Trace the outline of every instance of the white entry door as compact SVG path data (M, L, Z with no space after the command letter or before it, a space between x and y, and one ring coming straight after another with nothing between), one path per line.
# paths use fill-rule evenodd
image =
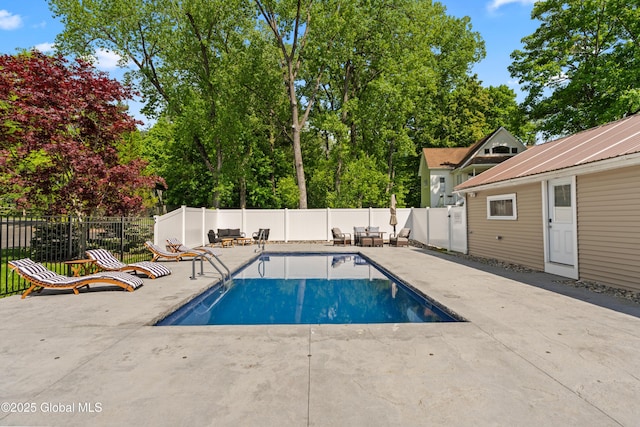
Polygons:
M571 265L574 265L574 232L575 210L573 204L575 199L574 194L573 182L571 178L552 180L548 182L548 205L549 209L548 216L549 262Z

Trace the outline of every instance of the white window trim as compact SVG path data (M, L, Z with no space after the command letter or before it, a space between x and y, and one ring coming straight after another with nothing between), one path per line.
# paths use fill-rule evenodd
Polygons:
M492 220L517 220L517 214L516 193L511 193L509 194L504 194L500 195L488 196L486 200L487 200L486 204L487 208L487 219ZM496 201L499 200L512 200L513 211L513 215L509 216L492 216L490 207L491 201Z

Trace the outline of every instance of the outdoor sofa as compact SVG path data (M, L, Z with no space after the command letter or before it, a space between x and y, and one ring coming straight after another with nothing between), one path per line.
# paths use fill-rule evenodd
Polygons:
M210 244L221 243L225 239L231 239L235 240L236 239L245 238L245 233L240 231L241 230L237 228L233 229L227 228L218 228L217 233L210 229L208 233L208 237Z

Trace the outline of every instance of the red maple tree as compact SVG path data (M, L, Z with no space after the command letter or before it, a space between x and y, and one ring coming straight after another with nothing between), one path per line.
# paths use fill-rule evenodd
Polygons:
M62 56L48 56L36 51L13 55L0 55L0 175L1 193L11 194L17 199L18 207L35 209L54 214L95 215L126 215L138 213L144 209L143 194L147 193L163 179L143 174L146 162L139 158L124 162L122 153L126 148L123 138L136 130L137 121L126 112L122 102L133 97L133 91L81 59L70 62Z

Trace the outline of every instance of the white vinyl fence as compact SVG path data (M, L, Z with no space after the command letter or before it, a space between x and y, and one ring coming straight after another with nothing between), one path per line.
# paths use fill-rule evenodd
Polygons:
M389 225L390 213L389 208L339 209L224 209L192 208L183 206L182 208L161 216L155 216L155 244L164 245L167 238L177 237L188 246L204 245L208 243L207 231L222 228L238 228L249 237L260 228L270 228L269 240L289 242L300 241L332 241L331 228L336 227L346 233L353 233L354 226L379 226L384 235L386 241L393 232L393 227ZM411 229L411 239L427 245L467 254L466 213L465 207L450 207L441 208L399 208L396 213L398 221L396 232L405 227Z

